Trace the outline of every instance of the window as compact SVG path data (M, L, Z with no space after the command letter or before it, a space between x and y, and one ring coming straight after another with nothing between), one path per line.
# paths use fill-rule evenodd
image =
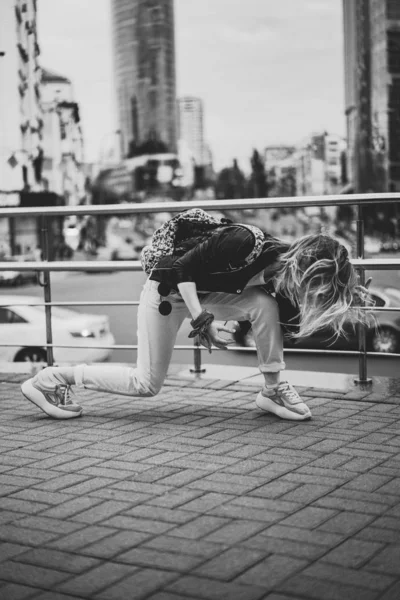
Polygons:
M64 319L64 320L76 318L80 314L79 312L69 308L59 307L53 306L51 309L51 315L59 319ZM45 306L31 306L30 308L35 310L44 314L45 310Z
M376 307L384 307L386 303L384 299L382 297L375 295L371 294L372 299L374 302Z
M2 307L0 307L0 324L9 324L22 323L26 323L26 321L19 315L10 309Z

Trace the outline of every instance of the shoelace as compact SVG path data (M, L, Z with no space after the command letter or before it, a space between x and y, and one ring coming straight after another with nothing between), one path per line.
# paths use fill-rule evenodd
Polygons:
M74 393L70 385L61 385L56 387L58 393L58 390L61 394L61 404L63 405L67 405L74 404L70 396Z
M278 391L284 393L291 403L295 404L301 402L301 400L299 396L296 391L292 388L288 382L283 382L278 385Z

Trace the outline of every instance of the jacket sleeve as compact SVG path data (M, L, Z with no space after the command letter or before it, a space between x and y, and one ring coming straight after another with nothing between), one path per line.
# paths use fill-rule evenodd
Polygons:
M229 232L224 231L217 235L213 235L190 250L175 261L172 267L174 274L176 283L180 283L190 281L196 281L196 275L205 273L209 273L228 270L231 265L239 264L247 257L254 247L254 237L249 231L241 227L239 227L233 231Z

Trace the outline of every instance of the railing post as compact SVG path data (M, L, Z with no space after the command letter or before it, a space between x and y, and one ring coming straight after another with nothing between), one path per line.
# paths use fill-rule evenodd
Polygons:
M190 371L192 373L198 374L207 372L205 368L202 368L201 357L201 351L200 344L197 337L196 336L194 343L194 368L191 368Z
M359 323L357 326L359 358L359 377L353 381L357 384L368 384L372 383L372 379L367 377L367 360L366 337L366 325ZM357 219L356 223L357 229L357 245L356 243L357 258L364 259L364 225L363 206L360 201L357 206ZM357 270L359 270L360 282L359 280L360 285L365 286L365 271L362 267Z
M46 270L43 275L44 300L46 304L45 309L46 335L46 344L53 344L51 313L51 306L47 305L51 302L51 289L50 272ZM42 245L43 261L49 261L49 254L50 256L49 247L48 224L48 218L44 214L41 218L41 237ZM48 366L53 366L54 362L53 351L53 347L47 345L46 350L47 362Z

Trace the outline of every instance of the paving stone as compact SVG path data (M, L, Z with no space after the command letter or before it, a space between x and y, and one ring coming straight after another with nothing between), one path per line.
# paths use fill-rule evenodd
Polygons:
M104 538L92 544L83 546L80 551L82 554L105 559L111 560L117 555L129 549L133 548L149 538L149 534L143 532L133 531L120 531L120 532Z
M344 600L375 600L379 597L379 593L375 590L369 590L364 587L359 587L348 585L336 581L334 586L331 581L320 580L302 575L296 575L289 578L277 586L278 591L287 592L293 598L303 598L315 600Z
M41 514L42 518L44 516L52 518L58 518L60 519L67 518L85 511L88 509L101 503L101 500L97 498L93 498L85 496L77 497L68 496L72 499L66 501L61 504L44 511Z
M203 537L225 525L229 521L228 519L210 516L199 516L188 523L179 527L174 528L169 531L169 535L179 537L191 539L197 539Z
M319 526L319 530L341 533L345 534L348 536L363 528L375 519L371 516L348 511L343 511Z
M260 533L240 542L240 547L252 548L261 550L267 554L275 554L310 560L314 560L326 554L326 549L324 546L285 539L281 539L274 537L269 537L262 532Z
M309 529L313 529L337 514L337 511L333 510L318 508L314 506L309 506L293 514L281 521L281 525L303 527Z
M109 562L100 565L65 582L55 587L58 592L74 595L79 597L92 598L95 593L109 586L122 579L127 577L136 571L136 567Z
M171 530L174 526L173 524L151 519L138 518L121 515L117 515L101 522L104 526L119 529L125 529L154 534L159 534Z
M295 483L284 481L277 480L258 487L250 491L248 495L253 495L257 497L261 497L274 499L281 498L283 495L292 490L295 490L301 486L297 483ZM274 479L277 477L275 475Z
M341 583L358 587L363 588L382 591L394 582L393 578L385 574L380 574L366 571L365 568L361 573L359 569L354 569L328 564L320 561L310 566L303 571L303 575L313 578L320 579L324 581L330 581L334 583Z
M7 583L3 582L5 583L0 589L1 595L3 599L10 600L24 600L30 598L38 597L37 595L38 593L37 588L17 584L13 583Z
M126 502L122 502L113 500L109 500L92 507L71 517L73 521L86 524L94 524L107 519L130 508L130 504Z
M367 568L371 570L395 575L400 576L400 544L382 549L378 554L369 561Z
M273 525L264 531L264 535L275 538L297 541L330 547L334 547L342 541L344 540L344 536L337 533L333 533L319 530L309 530L296 527L291 527L280 525Z
M90 557L81 555L58 551L51 549L37 548L14 557L14 560L22 563L29 564L52 569L59 571L64 571L68 573L79 573L84 572L98 565L100 561Z
M308 561L301 559L287 556L283 561L281 556L272 554L254 566L248 569L235 580L239 583L252 584L256 583L266 589L272 589L282 581L304 568L308 565Z
M85 546L117 533L115 529L110 528L99 525L84 527L77 531L46 543L46 546L50 548L56 548L60 550L71 551L78 551Z
M264 558L268 552L243 548L231 548L218 556L208 561L193 571L193 575L225 581L231 580L239 576Z
M66 572L62 572L34 565L19 563L12 560L8 560L1 563L1 578L6 581L39 588L50 589L60 582L67 579L69 576Z
M161 551L140 546L118 555L117 560L120 562L138 566L144 568L155 568L165 570L171 570L175 572L183 573L191 570L199 564L204 562L203 556L196 556L182 553Z
M268 525L267 523L260 521L252 521L243 519L237 520L237 519L232 522L222 526L205 537L206 541L229 544L235 544L250 537L255 534L266 529Z
M261 587L253 585L242 585L234 583L219 582L199 577L187 576L179 579L174 583L169 585L166 589L176 593L186 598L200 598L206 600L261 600L266 590Z
M151 548L162 551L181 554L183 553L188 555L202 557L204 559L218 554L225 549L225 545L206 541L203 539L196 539L196 543L193 543L193 540L189 538L185 539L181 537L175 537L168 535L162 535L151 538L141 545L146 548Z
M116 584L109 586L102 592L94 596L95 600L120 600L127 597L131 600L138 600L147 597L152 592L164 586L178 577L179 575L168 571L164 571L152 569L142 569Z
M328 553L324 556L323 561L324 561L350 568L358 569L380 551L384 548L384 544L382 543L366 541L355 539L349 539L344 542Z
M0 545L0 563L6 560L11 559L19 555L24 553L31 548L25 545L7 542L2 542ZM1 569L0 571L0 577L1 575Z
M39 546L56 538L60 534L50 532L18 527L18 525L13 525L9 524L1 527L0 530L0 539L9 542L13 542L19 544L25 544L29 546Z

